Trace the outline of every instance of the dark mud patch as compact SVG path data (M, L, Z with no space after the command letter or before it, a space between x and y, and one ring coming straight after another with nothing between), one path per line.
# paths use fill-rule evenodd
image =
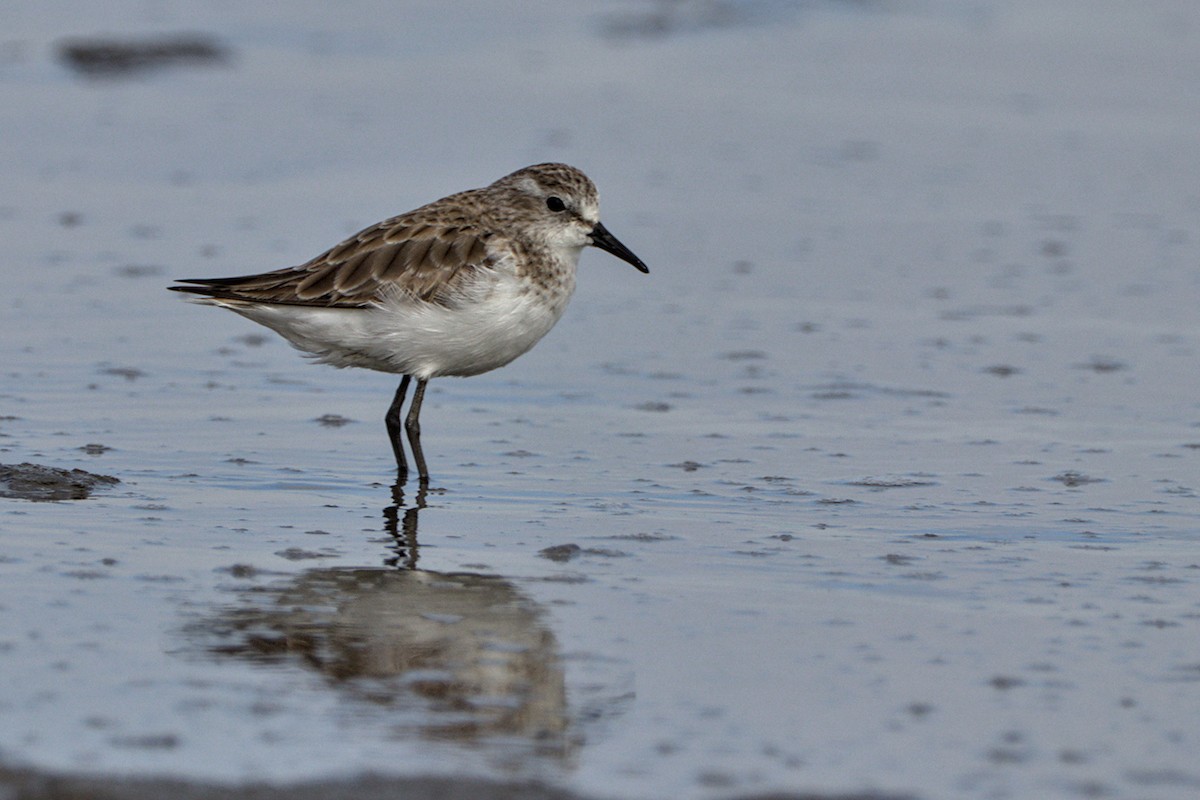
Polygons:
M24 770L7 771L0 767L0 788L6 797L15 800L77 800L81 798L96 798L104 800L145 800L168 797L190 800L326 800L333 798L364 800L404 797L408 800L423 800L468 798L517 800L569 800L577 795L537 784L500 783L474 779L438 778L390 778L369 776L360 778L286 785L249 784L242 787L167 779L94 776L59 776Z
M408 800L585 800L583 795L538 783L489 781L485 779L452 777L389 777L369 775L355 778L274 785L262 783L242 785L213 784L174 779L51 774L32 770L0 768L0 793L10 800L78 800L83 797L101 800L147 800L168 797L186 800L389 800L401 797ZM777 793L739 796L744 800L913 800L913 795L868 793L842 794L804 793Z
M340 428L356 421L338 414L328 413L312 420L321 426L328 428Z
M1090 476L1074 470L1069 470L1053 476L1050 480L1062 483L1066 487L1072 488L1094 483L1104 482L1104 479Z
M936 486L936 482L925 477L865 477L860 479L847 481L846 485L866 488L874 490L880 490L896 488L906 488Z
M13 465L0 464L0 497L22 499L34 501L53 501L86 499L96 488L114 485L120 482L116 477L95 474L79 469L68 470L28 463Z
M220 65L229 61L229 51L212 37L198 34L179 34L167 36L139 39L108 39L104 38L72 39L61 42L58 47L58 59L75 73L89 77L116 78L129 77L170 67Z
M570 561L578 557L588 555L615 558L624 557L628 554L621 551L607 548L585 548L573 543L564 544L548 547L538 551L538 555L549 560L561 563Z

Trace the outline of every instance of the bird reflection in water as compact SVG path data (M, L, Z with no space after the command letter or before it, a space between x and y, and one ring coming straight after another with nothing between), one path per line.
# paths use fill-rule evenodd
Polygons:
M395 554L384 560L386 565L404 569L415 569L419 555L417 538L418 514L420 510L426 508L427 496L429 490L427 484L420 484L411 507L406 505L404 490L404 476L401 474L391 488L392 504L384 509L385 530L395 542L390 546Z
M266 585L257 572L234 575L249 581L232 587L238 602L188 626L188 636L207 654L275 667L288 664L318 672L332 689L358 708L351 716L358 722L371 717L381 721L385 734L398 738L421 737L475 745L502 740L508 759L515 739L525 741L533 753L567 760L578 745L571 737L563 668L555 635L543 620L543 610L506 580L492 575L418 570L417 517L426 500L423 488L408 506L399 483L393 487L393 504L384 510L385 528L394 541L386 567L342 567L311 569Z

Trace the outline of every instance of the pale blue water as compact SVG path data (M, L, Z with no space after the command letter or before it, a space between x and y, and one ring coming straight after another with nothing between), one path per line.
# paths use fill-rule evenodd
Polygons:
M920 798L1191 797L1197 787L1200 433L1197 102L1197 13L1187 4L699 4L621 4L409 11L386 4L294 4L287 16L212 3L0 9L0 158L5 165L0 359L0 462L77 467L120 477L121 485L78 504L0 500L0 760L45 768L282 781L365 770L541 778L592 796L731 796L762 790L908 792ZM578 294L561 325L529 355L496 374L432 383L422 422L436 492L394 498L381 418L395 386L391 377L308 365L278 339L229 313L187 305L163 289L172 278L232 274L301 262L366 223L551 158L582 166L601 187L605 224L651 266L647 277L600 253L584 254ZM206 31L230 50L228 63L105 80L79 78L55 61L56 42L69 35Z

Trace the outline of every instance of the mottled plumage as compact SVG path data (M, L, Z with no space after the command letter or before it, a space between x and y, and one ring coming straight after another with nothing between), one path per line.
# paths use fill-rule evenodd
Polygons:
M433 377L474 375L505 365L532 347L559 319L574 289L576 264L584 246L597 246L647 272L645 265L600 225L597 189L582 172L564 164L539 164L514 172L487 187L458 193L373 225L300 266L240 277L184 280L170 289L201 296L197 301L225 307L270 328L319 361L341 367L356 366L404 375L386 419L401 476L408 472L400 437L399 411L411 377L418 382L405 426L422 481L429 479L419 440L419 412L426 382Z

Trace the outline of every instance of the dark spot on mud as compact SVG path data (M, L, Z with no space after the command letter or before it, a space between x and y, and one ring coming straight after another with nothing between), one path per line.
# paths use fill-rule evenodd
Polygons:
M219 568L217 572L224 572L236 578L251 578L255 577L259 574L260 570L253 565L237 563L227 567Z
M122 377L131 382L145 376L147 374L140 369L132 367L108 367L100 370L101 374Z
M1039 249L1041 254L1048 258L1060 258L1066 256L1069 251L1069 247L1066 242L1055 239L1047 239L1042 242Z
M1052 477L1051 480L1057 481L1068 487L1075 487L1092 483L1103 482L1104 479L1092 477L1074 470L1069 470Z
M940 319L948 321L957 321L972 320L983 317L1027 317L1032 315L1033 310L1030 306L1022 305L1001 306L985 305L978 305L944 311L939 315Z
M58 59L77 74L89 77L126 77L174 66L220 65L229 60L229 51L213 37L200 34L178 34L157 37L114 39L100 38L70 39L58 44Z
M934 481L922 478L911 478L897 477L893 478L875 477L865 477L857 480L847 481L847 485L868 488L876 490L932 486L937 485Z
M23 499L34 501L52 501L86 499L95 488L119 483L118 478L90 473L80 469L67 470L28 463L13 465L0 465L0 497Z
M114 746L139 749L153 749L166 750L173 749L179 746L180 740L177 735L170 733L163 734L153 734L115 737L109 740Z
M288 560L295 561L314 559L332 558L336 557L334 554L309 550L297 547L291 547L284 550L278 551L274 554Z
M1116 372L1124 370L1128 368L1126 364L1118 360L1112 358L1101 356L1094 356L1087 362L1075 365L1077 369L1089 370L1100 374Z
M907 706L906 710L914 717L919 718L926 716L935 710L935 706L929 703L915 702Z
M128 264L116 268L114 272L118 277L131 278L135 278L154 277L163 275L165 271L163 267L159 265L133 264Z
M327 413L313 420L323 427L332 428L340 428L355 421L351 419L337 414Z
M539 556L557 562L566 562L582 555L590 555L608 557L622 557L628 555L622 551L605 548L585 548L573 543L548 547L539 551Z
M738 351L733 351L721 354L719 357L724 360L733 361L760 360L768 358L766 353L760 350L742 350Z
M658 533L644 533L624 534L620 534L604 537L612 540L642 542L655 542L676 540L680 537Z

